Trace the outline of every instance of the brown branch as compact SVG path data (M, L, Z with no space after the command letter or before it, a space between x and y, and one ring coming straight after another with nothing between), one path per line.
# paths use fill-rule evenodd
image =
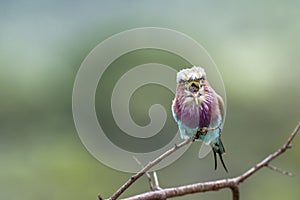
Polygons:
M147 177L148 182L150 190L150 191L154 191L154 189L155 189L153 185L151 176L149 172L145 172L145 173ZM144 167L140 161L134 156L133 157L137 163L142 167L140 168L144 168Z
M191 194L210 191L214 191L226 188L230 188L233 196L233 200L239 200L239 184L264 167L268 167L270 162L280 155L284 153L287 149L291 148L291 143L298 131L300 127L300 121L287 140L282 147L273 153L269 155L264 159L253 167L241 175L233 178L219 180L207 182L181 186L180 187L168 188L157 191L148 192L131 197L124 199L125 200L159 200ZM131 185L136 179L144 174L148 170L168 155L169 155L179 147L178 145L161 156L146 166L138 173L131 178L128 182L123 185L120 189L111 199L115 199ZM180 147L186 145L191 141L187 140L180 144Z
M150 162L137 173L134 175L124 184L108 199L110 200L115 200L130 186L138 179L148 171L154 166L156 165L171 154L179 149L184 146L188 144L192 141L192 138L190 138L177 145L176 145L172 148L164 153L160 156L154 160ZM99 200L102 200L101 196L99 194L98 196Z
M239 191L239 187L238 186L235 186L231 187L231 188L233 200L239 200L239 193L240 195Z

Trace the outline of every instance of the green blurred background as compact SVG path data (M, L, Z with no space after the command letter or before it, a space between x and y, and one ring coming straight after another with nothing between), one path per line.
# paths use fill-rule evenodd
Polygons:
M214 172L211 154L201 161L197 157L199 146L194 145L178 160L170 166L158 172L162 188L238 175L279 147L285 140L300 118L299 48L300 40L300 1L179 1L88 1L31 1L0 1L0 93L1 99L0 114L0 199L13 200L46 199L96 199L97 194L107 197L129 178L130 174L122 173L107 167L92 157L81 143L74 126L72 115L72 89L76 73L87 54L99 43L113 34L132 28L150 26L170 28L189 35L206 48L216 63L224 80L227 94L227 115L223 139L227 152L225 160L229 169L228 175L221 168ZM297 137L291 150L272 163L297 175L291 178L265 169L256 174L241 185L241 199L299 199L300 171L300 139ZM177 199L231 199L230 191L222 191L186 196ZM143 177L125 193L123 197L149 190L146 181ZM134 106L134 100L130 106L145 113L132 118L141 124L147 124L147 109L141 102ZM105 114L101 102L97 102L97 111ZM168 103L173 98L169 91L163 101ZM144 87L140 92L150 91L156 89ZM144 101L137 92L137 101ZM147 52L138 56L142 61ZM157 52L152 52L152 58L156 57ZM173 60L172 67L177 65Z

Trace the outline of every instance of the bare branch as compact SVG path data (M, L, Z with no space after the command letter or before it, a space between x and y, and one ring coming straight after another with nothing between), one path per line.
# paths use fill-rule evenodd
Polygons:
M239 187L237 186L233 186L232 188L231 186L232 195L232 199L235 200L239 200L239 193L240 195L239 191Z
M146 174L149 186L150 190L150 191L154 191L155 189L155 188L152 183L151 175L150 175L147 171Z
M190 194L203 192L220 190L221 189L227 188L231 189L233 196L233 200L239 200L239 184L264 167L272 168L273 170L278 171L276 167L270 167L269 163L277 157L285 152L286 150L291 148L291 143L298 131L300 127L300 121L287 140L283 145L283 146L273 153L269 155L264 159L253 167L241 175L233 178L219 180L182 186L173 188L168 188L156 191L152 191L141 194L124 199L125 200L156 200L154 199L160 200L168 198L176 197L185 195ZM193 139L187 140L177 146L174 147L144 167L140 172L133 176L114 194L115 195L109 199L113 200L119 197L133 182L147 171L156 164L176 150L181 147L189 143ZM283 174L288 174L287 172Z
M259 163L257 164L242 175L239 177L238 178L240 179L239 182L243 182L243 181L254 173L263 167L267 165L274 159L286 151L286 150L291 148L291 142L294 138L298 131L300 127L300 122L299 122L296 127L287 140L282 147L277 150L277 151L272 154L271 154L268 156L263 160Z
M222 179L224 180L212 181L203 183L199 183L188 185L172 188L168 188L158 191L149 192L138 195L124 199L122 200L160 200L165 198L169 198L181 196L189 194L197 193L201 192L214 191L219 190L225 188L232 188L236 187L236 182L235 184L236 179ZM234 199L237 200L239 199Z
M159 183L158 177L156 171L154 171L153 174L155 185L155 189L158 190L162 190L162 188L160 188Z
M282 174L285 175L290 176L294 176L294 174L292 173L279 168L269 164L265 166L272 170Z
M115 200L130 186L138 179L144 174L148 171L154 166L156 165L164 159L182 147L188 144L192 141L192 138L190 138L177 145L176 145L172 148L164 153L160 156L154 160L150 162L142 169L137 173L135 175L131 176L131 178L117 190L118 191L114 193L112 197L109 198L109 200Z
M151 174L150 176L149 172L145 172L145 173L147 177L148 182L150 190L150 191L154 191L154 187L152 181ZM133 157L135 160L141 167L142 169L144 167L142 163L134 156Z

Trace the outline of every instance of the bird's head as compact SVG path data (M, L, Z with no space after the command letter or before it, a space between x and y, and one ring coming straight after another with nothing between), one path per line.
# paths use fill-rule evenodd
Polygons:
M194 67L182 70L177 73L177 94L182 95L181 97L184 98L184 104L193 105L198 105L205 101L205 96L204 83L206 76L204 69L200 67L194 66Z

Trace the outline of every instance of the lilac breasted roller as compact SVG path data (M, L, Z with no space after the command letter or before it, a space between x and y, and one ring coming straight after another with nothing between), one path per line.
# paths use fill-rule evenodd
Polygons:
M206 79L206 74L203 68L194 65L194 67L182 70L177 73L177 81L176 94L172 104L172 110L173 116L178 125L181 138L184 139L188 139L195 136L206 144L212 146L215 164L215 170L217 167L217 163L216 154L218 154L225 170L227 173L227 169L221 155L226 152L221 140L221 133L224 121L224 103L222 97L215 92ZM199 130L203 130L206 129L205 134L196 134Z

